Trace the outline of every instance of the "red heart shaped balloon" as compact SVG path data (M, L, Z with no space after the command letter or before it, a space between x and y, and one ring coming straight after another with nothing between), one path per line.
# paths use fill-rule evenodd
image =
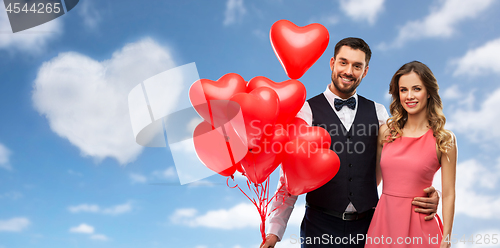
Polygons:
M274 131L271 135L264 135L261 140L261 141L257 147L250 150L245 157L241 160L241 164L244 168L246 177L252 182L256 184L260 184L265 181L268 177L281 163L284 157L284 146L288 140L288 135L285 129L281 126L277 125Z
M220 129L225 128L223 131L214 129L210 123L204 121L195 128L193 135L193 140L197 156L206 167L224 176L229 176L233 174L239 165L237 163L247 154L247 146L239 139L230 137L237 137L233 130L226 125L218 128ZM226 137L220 133L227 133Z
M295 139L297 135L298 135L302 128L307 127L309 126L306 121L305 122L302 118L296 117L295 117L292 122L288 123L286 126L287 131L289 135L290 140L291 140Z
M308 141L313 148L324 148L329 149L331 145L331 137L327 130L322 127L318 126L308 126L306 122L300 118L296 117L292 123L287 124L287 131L289 135L289 139L292 140L298 138Z
M212 106L211 102L218 100L229 100L234 94L246 92L246 82L241 76L235 73L227 73L216 81L214 81L207 79L201 79L193 83L189 91L189 96L191 103L200 116L206 121L216 126L214 122L212 112L224 112L226 109L213 109L224 106L220 104Z
M315 23L302 27L297 26L288 20L279 20L272 25L270 32L270 39L274 51L289 78L294 79L300 78L321 56L328 46L329 38L328 30L321 24Z
M268 87L273 89L278 95L280 102L280 106L279 115L276 124L281 124L283 125L290 122L296 115L302 107L305 101L306 97L306 88L300 81L296 80L289 80L277 83L267 78L262 76L258 76L251 79L248 83L246 91L249 92L259 87Z
M307 141L300 139L295 139L288 142L285 146L286 157L283 161L282 166L286 182L286 186L289 193L293 195L298 195L312 191L322 186L332 179L337 174L340 165L340 161L336 153L329 149L321 148L315 148Z
M240 162L238 162L235 166L236 171L240 172L240 173L244 174L244 170L241 164L241 160Z
M258 143L264 132L268 134L272 132L279 112L279 101L278 96L273 89L266 87L260 87L248 93L239 93L234 95L230 100L239 104L240 109L243 116L243 122L232 119L231 124L240 136L245 136L248 146L249 149L257 147ZM240 130L245 130L245 132L241 132ZM231 112L234 110L230 110L227 112Z

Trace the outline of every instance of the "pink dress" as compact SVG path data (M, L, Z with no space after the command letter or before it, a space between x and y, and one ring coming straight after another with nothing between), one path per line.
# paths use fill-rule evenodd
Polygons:
M366 238L366 247L439 247L442 239L442 226L438 217L428 221L423 218L427 215L413 211L416 207L412 205L413 198L419 196L426 196L423 190L431 185L435 173L440 167L436 152L436 141L430 128L425 134L419 137L405 137L399 138L390 143L385 143L383 148L380 162L383 180L383 190L368 231Z

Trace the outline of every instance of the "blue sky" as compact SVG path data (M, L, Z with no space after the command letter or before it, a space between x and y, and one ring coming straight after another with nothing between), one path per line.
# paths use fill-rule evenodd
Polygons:
M412 60L418 60L428 65L437 77L449 128L457 135L459 146L456 211L454 230L458 237L475 235L500 234L500 150L499 146L500 98L500 26L500 2L492 0L440 0L406 1L387 0L291 1L278 0L264 1L233 0L215 1L110 1L82 0L73 10L57 19L32 29L12 34L4 8L0 7L0 167L0 248L33 247L128 247L247 248L259 245L258 216L248 201L238 190L227 188L225 178L215 175L193 184L180 185L170 151L165 148L144 148L135 143L128 114L127 95L133 87L154 74L195 61L200 78L215 80L228 72L238 73L246 80L263 75L278 83L287 79L271 47L268 35L271 26L276 20L287 19L302 27L316 21L327 27L330 33L330 43L325 53L300 80L307 88L308 98L324 91L330 77L329 61L336 41L349 36L361 37L371 46L373 54L368 74L358 89L359 94L388 106L389 98L387 94L390 78L401 65ZM292 234L298 235L304 200L300 197L283 241L277 247L299 247L290 243ZM455 247L489 247L462 243ZM272 189L277 183L277 174L271 176ZM441 187L438 177L433 185Z

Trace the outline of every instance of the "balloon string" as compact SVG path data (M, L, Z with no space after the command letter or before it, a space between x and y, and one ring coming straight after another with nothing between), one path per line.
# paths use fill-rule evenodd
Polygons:
M238 188L238 184L237 184L234 186L229 186L229 179L231 178L233 181L234 183L234 177L232 174L230 178L229 176L226 181L227 186L232 189L236 188L237 186Z
M261 220L260 227L261 236L263 241L265 241L265 229L266 225L265 223L268 216L282 205L284 204L285 200L285 191L284 184L281 185L276 192L271 198L270 195L270 180L268 176L264 182L260 184L256 184L247 179L246 184L249 191L254 193L256 197L250 197L237 183L234 187L229 186L229 177L227 180L227 184L229 188L238 188L250 201L256 207L259 214ZM269 204L274 200L278 200L280 196L282 196L280 200L282 200L281 204L270 211L268 211ZM234 182L234 177L231 177L233 180Z
M271 203L272 200L277 199L278 199L279 195L284 195L284 186L286 185L282 184L275 194L272 197L269 201L268 203ZM284 197L283 198L284 200Z
M251 198L237 183L234 187L229 186L229 178L228 176L226 183L229 188L238 188L245 197L247 197L257 209L261 220L260 229L261 235L264 242L265 240L265 223L267 215L267 207L268 203L267 200L269 198L262 194L266 192L261 184L252 184L247 178L247 186L249 191L254 193L257 199ZM234 182L234 177L232 177L232 178ZM268 181L268 179L265 180Z
M236 185L237 188L251 201L254 205L254 206L258 208L258 206L255 200L254 199L249 197L239 186L240 185ZM247 182L247 183L249 187L250 187L248 183L248 179Z
M250 155L251 153L253 165L253 170L254 178L257 178L257 174L256 161L256 156L253 152L251 148L249 151Z
M260 214L261 218L261 232L263 240L265 241L265 224L267 216L268 204L269 204L268 199L269 193L268 188L269 190L269 176L265 181L264 187L261 192L261 202L260 200L261 206L261 210L262 210Z
M269 215L273 212L275 211L283 205L284 205L285 201L285 197L284 196L285 192L284 188L284 184L282 184L270 201L269 200L268 205L275 197L277 202L278 200L279 195L282 195L281 200L282 200L281 203L272 210L271 211L269 214Z
M227 151L228 151L232 166L236 165L233 153L231 147L230 142L230 138L227 133L224 125L221 125L221 129L224 137L227 149Z
M215 130L215 124L213 118L213 114L211 106L210 100L208 100L206 94L204 94L206 102L207 102L207 105L209 112L210 119L211 123L210 123L212 127L212 130ZM201 83L200 84L201 86Z

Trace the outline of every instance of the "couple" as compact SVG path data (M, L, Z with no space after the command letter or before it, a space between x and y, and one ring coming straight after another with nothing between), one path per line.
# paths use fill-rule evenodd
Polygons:
M451 132L444 129L445 119L435 77L427 66L416 61L405 64L396 73L389 84L392 101L390 107L391 119L383 105L371 101L357 94L355 90L367 73L371 50L363 40L358 38L345 38L337 43L330 65L332 71L331 83L323 93L308 100L297 115L310 125L324 127L332 135L332 149L338 154L341 163L339 171L331 181L306 195L306 211L301 226L300 238L293 234L291 238L306 247L448 247L445 237L451 234L454 213L456 160L457 154L456 140ZM278 208L270 217L267 239L261 244L261 248L273 247L281 240L297 197L284 192L273 203L272 209ZM435 172L442 166L443 206L444 229L439 218L435 216L439 199L437 192L431 185ZM377 185L384 179L382 196L378 200ZM345 132L331 132L338 126ZM278 187L285 182L282 174ZM358 143L365 149L354 149Z

